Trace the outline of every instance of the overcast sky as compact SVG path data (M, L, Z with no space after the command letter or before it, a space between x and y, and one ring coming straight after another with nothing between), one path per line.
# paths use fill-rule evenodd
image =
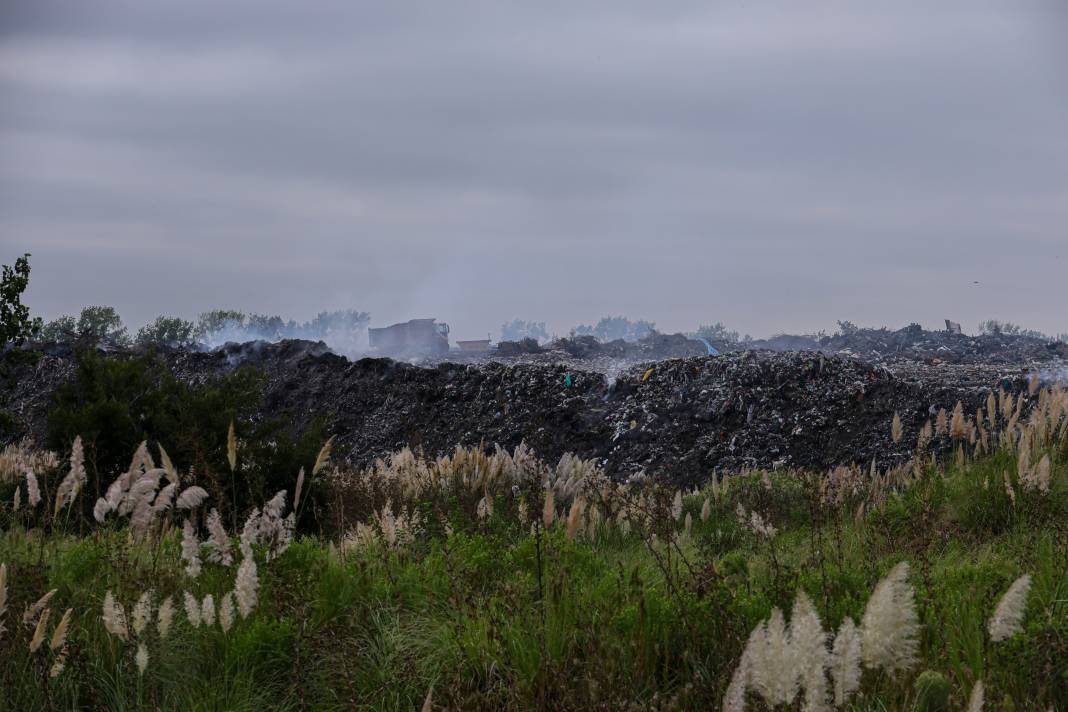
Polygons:
M836 319L897 327L916 320L931 328L949 316L973 331L982 318L1008 319L1051 332L1068 331L1068 8L1064 0L979 0L607 2L359 2L7 0L0 5L0 263L33 252L29 305L47 319L92 304L113 304L133 328L163 313L193 318L204 309L228 307L305 319L326 308L370 310L376 324L429 315L452 323L454 338L480 338L511 317L545 320L558 332L610 313L646 318L671 331L717 320L755 335L832 328Z

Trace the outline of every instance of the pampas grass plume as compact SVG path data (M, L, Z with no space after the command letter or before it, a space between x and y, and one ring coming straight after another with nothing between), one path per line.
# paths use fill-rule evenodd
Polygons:
M859 689L862 671L861 666L861 649L862 645L860 634L852 618L847 617L843 621L835 637L830 664L831 675L834 682L834 703L836 707L843 706L852 694Z
M316 475L328 464L331 454L332 446L335 436L332 435L324 444L318 454L312 469L312 476ZM297 507L295 503L293 507Z
M574 540L582 520L582 516L585 508L585 501L580 497L576 497L573 501L568 514L567 523L567 535L569 539Z
M106 593L103 605L102 618L105 628L108 633L125 641L128 637L125 615L122 605L117 602L109 589Z
M59 623L54 630L50 643L50 650L55 651L59 649L65 644L73 609L69 607L64 613Z
M907 562L901 562L892 569L884 579L878 583L867 605L862 622L862 653L865 664L871 668L883 668L890 672L904 671L913 666L917 659L919 623L914 600L914 590L908 582L909 567Z
M219 620L220 626L224 633L228 633L233 624L235 612L234 605L234 597L233 592L228 592L222 597L219 608Z
M209 593L204 596L201 605L201 620L204 625L209 627L214 625L215 622L216 612L213 595Z
M193 628L198 628L201 624L201 606L194 596L189 592L184 592L184 606L187 618L190 624Z
M34 507L41 502L41 495L38 482L35 473L28 470L25 475L26 485L27 485L28 503L30 507Z
M1027 599L1032 580L1030 574L1025 574L1012 583L1001 599L988 623L991 640L997 643L1017 634L1022 630L1021 623L1026 610Z
M254 559L246 556L242 561L237 573L234 592L241 618L247 618L257 603L257 599L259 583Z
M30 627L34 626L38 616L47 606L51 599L57 591L57 589L52 589L45 594L31 606L27 607L23 615L22 621L25 626Z
M146 628L151 617L152 608L150 591L143 592L131 613L131 626L135 634L139 636L143 633Z
M233 419L230 421L227 437L227 454L229 466L232 472L236 470L237 446L235 430Z
M165 639L168 635L173 621L174 611L173 597L169 596L162 601L158 609L157 616L157 629L161 639Z
M41 646L45 638L47 623L50 613L50 609L46 608L41 613L34 632L29 644L29 649L31 653L35 653Z
M193 486L183 490L178 497L176 507L185 510L196 508L208 497L208 493L202 488L198 486Z
M548 530L551 526L555 517L555 506L554 499L555 497L553 488L546 491L543 507L542 518L543 529Z
M970 696L967 711L968 712L982 712L984 705L985 692L983 682L980 680L975 683Z
M135 660L139 675L143 675L147 667L149 660L148 650L143 642L139 643L135 657Z

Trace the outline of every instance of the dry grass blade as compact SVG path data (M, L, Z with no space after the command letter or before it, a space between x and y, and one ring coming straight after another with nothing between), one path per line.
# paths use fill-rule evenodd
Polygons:
M432 699L433 689L431 686L428 691L422 707L422 712L430 712L432 709Z

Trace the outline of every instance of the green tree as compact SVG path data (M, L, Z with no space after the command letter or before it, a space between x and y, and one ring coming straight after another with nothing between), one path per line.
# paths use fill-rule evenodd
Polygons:
M525 338L532 338L540 342L545 341L549 339L549 334L545 322L541 322L527 321L519 319L515 319L502 325L501 330L501 341L518 341Z
M694 336L703 338L714 344L725 345L737 345L753 340L750 335L741 336L738 331L730 330L722 322L717 322L713 324L700 326L694 334Z
M81 312L76 327L78 335L96 341L106 341L122 345L129 343L128 331L114 308L109 306L87 306Z
M47 322L42 328L40 334L41 341L64 341L76 335L77 324L74 316L64 315L54 320Z
M173 347L186 346L193 342L194 324L190 321L175 317L159 316L151 323L140 328L135 339L138 344L146 346L151 345L164 345Z
M246 323L246 316L243 312L232 310L213 310L199 315L195 330L195 337L199 340L203 340L215 333L225 330L244 330Z
M637 341L655 332L655 323L641 319L633 321L626 317L620 316L608 316L600 319L595 326L581 325L574 329L576 335L592 335L602 342L606 342L621 339L628 341Z
M30 319L29 308L21 302L21 298L28 285L30 271L29 258L31 254L27 253L15 260L14 266L3 265L0 286L0 348L5 348L9 345L20 346L26 339L33 338L41 327L41 319Z

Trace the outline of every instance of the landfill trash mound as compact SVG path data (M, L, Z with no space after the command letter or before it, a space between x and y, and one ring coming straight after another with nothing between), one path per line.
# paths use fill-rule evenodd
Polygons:
M971 336L951 331L927 331L917 324L897 330L862 328L819 338L800 335L781 335L740 345L725 344L721 350L741 349L808 350L855 357L870 361L888 363L910 361L935 364L944 363L971 364L1013 364L1051 361L1068 359L1068 344L1024 335L994 333Z
M328 429L337 435L335 451L340 459L361 465L407 445L434 456L451 451L457 444L514 447L525 441L540 457L552 460L567 452L599 460L611 475L622 479L639 473L687 484L701 483L715 472L731 472L754 467L829 467L840 464L876 462L882 468L909 460L921 427L943 407L950 412L958 401L973 415L991 389L1003 388L1027 398L1030 365L905 363L895 368L851 358L810 352L747 351L714 356L694 356L624 366L613 380L600 371L577 369L566 363L440 363L427 368L383 358L347 359L332 353L322 342L286 341L231 344L211 352L164 350L160 354L179 379L198 384L250 363L266 375L262 417L285 417L298 432L322 414L332 414ZM43 436L50 393L75 373L74 353L44 349L38 363L19 375L7 406L31 438ZM905 434L899 442L892 441L890 425L895 412L901 416ZM942 437L934 445L949 450L951 443Z

